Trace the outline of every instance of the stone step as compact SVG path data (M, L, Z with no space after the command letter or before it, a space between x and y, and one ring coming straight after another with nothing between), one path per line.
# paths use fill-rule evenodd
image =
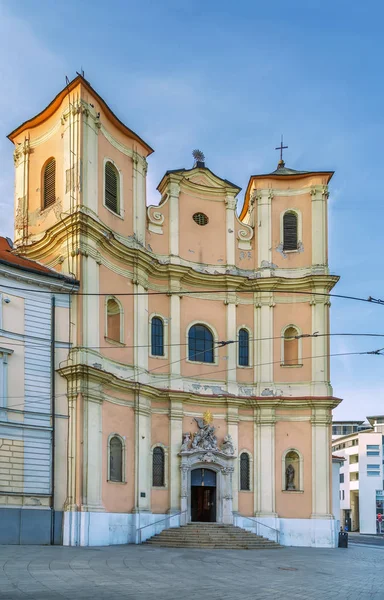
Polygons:
M207 523L191 523L180 527L167 529L149 539L145 543L153 546L175 548L229 549L268 549L281 547L276 543L239 527L227 524Z

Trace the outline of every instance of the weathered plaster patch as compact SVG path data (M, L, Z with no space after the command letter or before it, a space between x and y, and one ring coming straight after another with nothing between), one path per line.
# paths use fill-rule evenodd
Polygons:
M279 266L271 262L264 260L262 260L261 263L261 268L266 268L275 269Z

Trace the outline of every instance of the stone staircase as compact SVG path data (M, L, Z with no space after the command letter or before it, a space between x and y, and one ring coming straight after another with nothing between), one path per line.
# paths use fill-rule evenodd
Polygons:
M144 542L150 545L159 547L182 548L219 549L271 549L282 548L279 544L236 526L226 524L194 522L180 527L166 529Z

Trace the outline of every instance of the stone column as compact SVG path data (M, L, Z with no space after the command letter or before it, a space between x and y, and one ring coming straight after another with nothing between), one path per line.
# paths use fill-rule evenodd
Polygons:
M330 472L331 458L330 453L331 449L330 432L330 427L332 419L330 408L313 408L311 421L312 423L312 511L311 518L318 519L327 519L332 518L330 503Z
M180 512L181 508L180 500L181 488L181 483L180 460L179 454L182 442L183 404L178 399L170 397L170 404L169 422L170 432L169 463L169 483L170 513Z
M232 438L235 450L235 455L238 456L239 449L238 432L238 422L239 424L238 407L236 406L228 406L227 411L228 433ZM232 507L233 513L238 513L238 503L239 481L239 462L236 457L233 464L232 493L233 498L232 503Z
M256 476L257 516L268 517L276 517L275 508L275 409L271 407L263 407L258 409L257 422L257 449L255 459L255 463L257 463Z
M234 467L230 466L226 466L221 469L222 484L223 502L223 509L222 522L228 524L233 524L233 483L233 477Z

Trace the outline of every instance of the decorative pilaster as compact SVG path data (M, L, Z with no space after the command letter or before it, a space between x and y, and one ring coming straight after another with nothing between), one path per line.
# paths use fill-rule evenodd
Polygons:
M311 518L318 519L327 519L332 518L330 506L330 470L331 460L330 453L331 445L330 440L331 410L328 408L313 408L311 421L312 425L312 511Z
M83 493L81 511L105 511L102 502L102 452L103 448L102 435L102 401L91 394L83 395L83 403L84 407L83 416Z
M170 373L170 388L177 390L182 390L183 384L181 377L181 347L180 345L182 341L180 338L181 326L181 297L176 293L172 293L170 296L170 311L169 334ZM179 291L180 287L180 284L178 280L171 280L170 285L170 291L173 292ZM185 351L187 354L188 350L186 347Z
M170 255L175 256L179 256L179 203L180 185L175 182L171 182L169 186L169 201L168 199L169 207L169 249Z
M148 340L148 330L149 326L148 319L148 296L145 287L136 279L134 279L134 286L133 286L135 294L134 299L134 313L136 317L134 321L134 358L136 377L141 383L147 382L148 376L148 348L143 342L143 340Z
M29 157L31 150L29 139L25 139L23 143L19 144L16 148L14 152L15 178L15 241L16 245L20 243L25 243L28 237L28 216L29 194Z
M275 304L273 300L273 294L266 294L261 297L255 295L254 316L254 321L255 325L254 329L255 333L254 359L255 365L255 380L258 384L259 391L260 395L266 387L270 387L274 380L273 373L273 346L274 342L273 311Z
M311 188L312 206L312 265L318 265L327 266L327 210L328 186L316 186Z
M169 463L169 477L170 511L172 514L181 510L187 510L183 506L183 498L187 492L186 472L180 472L180 460L179 453L181 444L183 437L182 425L183 421L183 404L178 400L170 399L170 406L169 422L170 432L170 449L169 454L170 458ZM181 480L181 475L183 475L183 486L180 488ZM182 504L180 504L180 490L181 489ZM184 504L188 501L186 498Z
M225 200L226 210L226 260L227 266L231 267L235 265L235 219L236 199L232 196L227 196Z
M133 171L133 229L135 237L140 244L145 245L146 217L146 184L147 164L145 158L140 155L136 152L134 152L132 157Z
M258 410L256 426L257 424L257 447L255 464L257 463L256 474L256 484L257 508L256 515L264 517L272 517L276 516L275 509L275 409L271 407L265 407Z
M257 192L257 204L258 208L257 215L257 223L258 227L257 231L258 247L258 265L261 266L272 263L272 232L271 209L271 204L273 196L272 190L268 189L264 189Z
M235 394L237 393L237 356L238 344L233 343L228 345L226 348L227 356L227 389L228 393ZM226 307L226 340L236 340L237 335L236 326L237 321L236 316L236 293L227 294Z
M142 396L137 392L135 400L135 512L149 512L151 509L151 476L152 472L151 465L151 408L149 399Z
M238 434L238 425L239 421L238 410L237 406L228 406L227 411L228 433L231 437L236 452L238 452L239 447ZM231 491L232 491L232 509L234 513L238 513L238 504L239 482L239 462L237 459L233 464L233 471Z
M98 137L99 129L95 123L95 118L90 117L89 111L84 111L82 115L83 147L82 159L81 163L82 167L82 204L97 214L98 212ZM70 191L66 184L66 194Z
M318 332L322 335L312 337L312 374L311 395L316 396L324 396L331 395L332 391L329 382L329 337L325 334L329 334L329 310L330 302L326 296L313 296L311 301L312 315L312 332ZM325 288L320 290L315 291L326 292Z

